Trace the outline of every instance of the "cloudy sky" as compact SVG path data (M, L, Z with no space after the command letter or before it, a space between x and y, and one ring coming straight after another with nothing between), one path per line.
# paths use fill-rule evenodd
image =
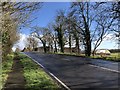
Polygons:
M68 10L69 6L70 8L70 4L68 1L67 3L61 2L55 2L57 3L51 2L46 2L48 3L43 3L43 7L38 11L32 14L33 17L36 18L38 18L34 20L31 25L33 26L37 26L44 27L46 26L53 21L54 21L54 20L57 10L61 9L64 10ZM25 47L26 43L26 39L30 33L31 32L30 28L25 27L21 29L20 38L21 39L17 42L18 43L14 45L13 49L14 51L16 47L20 48L21 50ZM111 34L109 34L104 40L98 48L101 49L111 49L118 48L117 43L115 39L113 39ZM40 43L39 46L42 46Z

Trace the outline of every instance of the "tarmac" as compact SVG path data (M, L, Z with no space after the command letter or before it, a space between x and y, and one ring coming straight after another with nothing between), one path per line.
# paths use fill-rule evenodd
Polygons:
M54 78L55 79L68 90L81 89L88 89L92 88L92 90L98 90L100 88L112 89L114 90L119 88L120 82L119 84L120 79L119 74L120 72L118 67L119 63L120 62L114 62L102 60L96 59L92 59L80 57L70 56L63 55L49 54L42 54L35 52L25 52L26 55L30 57L34 61L41 66L44 70L48 72L48 74Z

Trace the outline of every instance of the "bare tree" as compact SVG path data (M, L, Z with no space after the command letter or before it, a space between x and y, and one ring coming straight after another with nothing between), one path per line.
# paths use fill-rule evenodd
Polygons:
M91 34L91 41L95 42L94 43L93 52L93 57L95 53L95 52L97 48L102 42L104 39L104 37L105 39L110 32L111 34L112 29L113 31L114 29L116 25L115 26L116 21L113 17L112 19L113 15L113 12L112 14L109 6L110 4L110 7L113 3L112 4L110 3L97 3L96 6L97 4L97 8L95 8L96 12L95 11L96 16L94 20L94 25L95 23L94 28L95 28L93 32L93 34L91 31L92 36Z
M47 46L48 42L50 39L50 33L48 29L49 28L44 28L36 26L32 28L33 30L33 36L37 38L42 42L45 54L46 52L47 54ZM49 44L50 44L50 43L49 42Z
M33 36L32 34L30 35L29 36L27 39L26 47L30 48L33 52L34 50L38 45L38 40L34 37Z
M79 28L77 26L78 22L77 24L77 19L74 17L73 17L71 13L68 13L67 17L66 18L66 25L67 23L66 27L67 25L67 29L69 36L68 34L69 38L69 43L70 53L71 51L72 41L74 41L75 39L76 44L75 45L77 54L80 54L80 37Z
M91 54L91 43L95 41L94 45L93 56L95 52L95 51L97 48L108 34L113 30L116 29L116 26L114 26L118 24L116 24L117 20L113 18L115 18L118 16L114 17L113 12L111 12L112 8L111 10L111 5L114 5L113 2L108 2L106 3L102 2L98 3L92 2L93 3L87 2L78 2L76 3L72 3L71 8L71 12L77 19L77 24L74 24L79 28L76 28L80 30L79 33L81 33L82 40L85 48L85 54L86 56L90 56Z
M60 47L61 52L65 53L64 52L65 39L64 35L65 27L64 22L65 24L65 12L61 10L59 10L57 14L55 22L56 24L54 26L56 33L57 31L58 43Z
M113 20L110 20L110 18L107 17L106 16L104 17L104 16L100 16L99 18L97 18L96 23L97 23L97 27L96 27L96 30L94 31L94 37L92 37L93 39L92 41L96 41L94 42L93 57L97 48L102 42L104 40L104 38L106 38L107 36L110 32ZM109 21L108 20L109 20Z
M113 30L114 31L116 36L118 39L118 47L120 43L120 29L119 31L120 25L120 1L116 2L113 2L111 8L112 6L112 10L113 14L112 12L113 16L113 19L117 20L116 21L116 23L115 26L118 27ZM119 46L118 48L120 48Z
M56 32L54 30L54 24L53 23L49 23L47 27L49 32L49 37L47 41L48 43L49 49L50 47L50 52L57 52L57 41Z
M90 8L92 12L91 4L88 2L75 2L77 3L72 3L71 7L72 11L72 12L74 15L78 20L78 23L80 24L76 24L80 30L81 35L82 33L83 38L83 42L85 49L85 54L86 56L90 56L91 54L91 41L90 37L91 39L90 32L90 28L93 17L94 16L90 13L89 12Z

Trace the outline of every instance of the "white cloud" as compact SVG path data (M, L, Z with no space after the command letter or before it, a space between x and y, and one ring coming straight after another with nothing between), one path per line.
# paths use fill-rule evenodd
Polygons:
M117 39L115 35L113 34L108 34L104 39L104 41L112 40L116 40Z
M96 49L117 49L118 47L118 43L117 45L118 38L113 34L108 34L103 40L99 47ZM94 44L98 41L94 41L92 44L92 50L94 46Z
M113 34L108 34L103 40L102 42L109 42L107 41L111 42L115 42L119 39ZM98 41L97 40L93 42L94 44Z
M26 44L28 35L20 33L20 40L18 40L18 42L13 46L12 50L15 51L16 48L19 48L20 50L24 49L25 45Z
M23 48L26 47L27 42L27 38L30 36L25 34L20 33L20 40L18 40L16 44L15 43L12 49L14 51L17 49L15 48L19 48L21 50L25 49ZM36 39L39 43L38 42L38 47L42 46L42 44L40 40L36 38Z

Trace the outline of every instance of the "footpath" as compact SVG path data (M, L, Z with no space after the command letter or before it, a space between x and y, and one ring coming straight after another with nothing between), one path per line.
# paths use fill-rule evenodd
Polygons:
M12 71L8 74L8 77L5 85L4 86L3 90L25 90L25 82L26 84L23 74L23 66L22 66L19 58L16 54L16 56L13 61Z

